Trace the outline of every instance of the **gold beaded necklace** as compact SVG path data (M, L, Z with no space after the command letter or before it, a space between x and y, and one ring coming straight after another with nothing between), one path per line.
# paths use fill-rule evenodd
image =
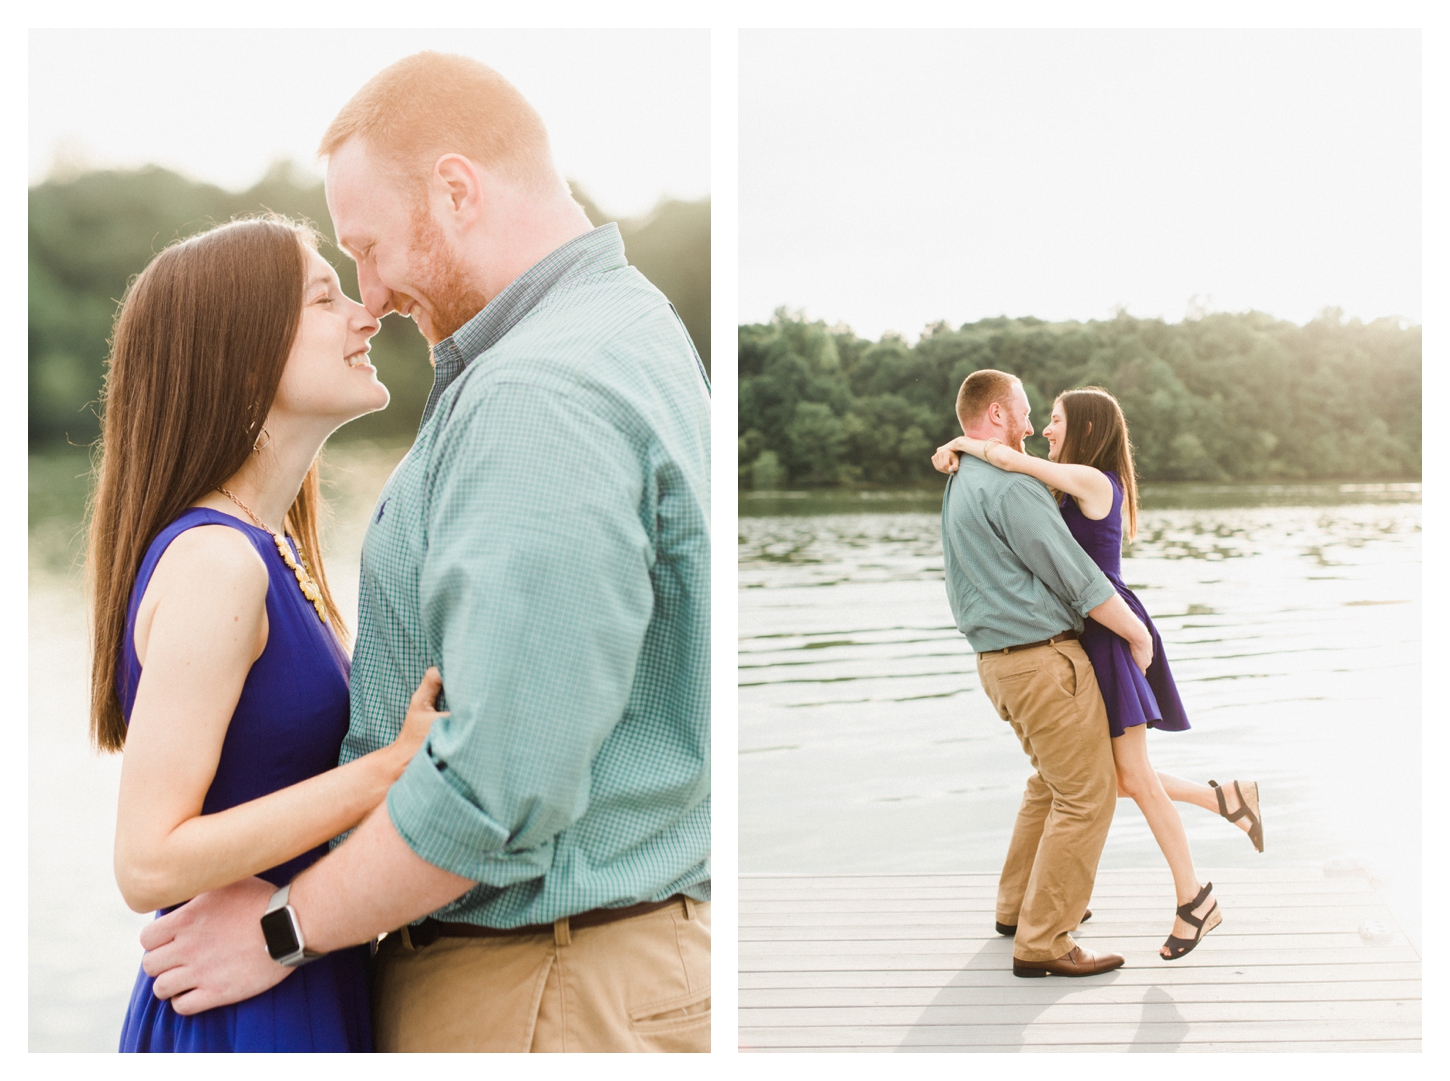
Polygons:
M219 486L215 489L230 499L248 515L258 526L271 534L284 564L293 572L304 596L313 606L324 624L330 622L321 597L321 592L305 567L294 558L291 550L282 534L270 528L245 504L226 488Z

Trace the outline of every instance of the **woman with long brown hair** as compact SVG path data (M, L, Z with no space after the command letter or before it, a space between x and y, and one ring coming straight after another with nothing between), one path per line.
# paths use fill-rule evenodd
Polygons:
M954 472L961 453L971 454L1001 469L1033 476L1053 490L1068 528L1152 635L1152 661L1140 670L1126 641L1092 619L1086 619L1080 642L1093 664L1109 720L1119 793L1134 798L1172 869L1178 906L1173 929L1159 955L1173 961L1189 953L1222 919L1211 885L1198 882L1182 821L1171 802L1189 802L1216 812L1246 831L1258 852L1264 850L1256 782L1233 782L1231 788L1199 784L1154 770L1147 755L1146 728L1185 731L1189 724L1163 650L1162 640L1142 604L1121 578L1121 551L1124 534L1131 540L1137 532L1137 487L1127 423L1117 400L1104 388L1092 386L1063 392L1054 402L1051 420L1043 432L1050 446L1047 461L992 439L982 440L961 436L939 448L932 461L940 472Z
M389 397L366 358L378 321L343 293L334 271L318 253L316 233L299 223L271 216L220 225L164 249L129 287L114 325L87 559L94 634L90 732L100 750L123 751L114 868L123 896L133 910L171 909L204 891L254 875L283 886L378 804L427 735L440 682L430 668L392 745L339 768L335 763L348 723L348 654L318 549L318 455L326 438L348 420L385 407ZM324 956L254 999L185 1017L152 994L152 977L139 973L120 1041L122 1051L371 1050L365 947Z

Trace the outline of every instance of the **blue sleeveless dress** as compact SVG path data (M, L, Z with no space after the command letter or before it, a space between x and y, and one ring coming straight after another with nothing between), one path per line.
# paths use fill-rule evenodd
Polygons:
M291 785L334 767L349 720L349 659L331 627L323 625L282 560L270 533L213 510L190 507L155 538L143 559L131 597L119 672L119 698L128 721L142 670L134 650L134 623L139 604L160 557L177 535L198 525L217 524L237 529L249 538L269 570L269 583L265 601L269 630L266 647L249 671L225 737L214 779L203 802L203 814L215 813ZM327 955L299 968L273 988L249 1000L183 1017L152 993L153 978L139 972L119 1041L121 1052L339 1052L372 1050L366 945ZM259 875L280 887L328 851L325 844Z
M1072 497L1064 496L1060 504L1061 517L1078 543L1100 568L1129 607L1150 631L1154 656L1145 675L1133 661L1128 642L1090 618L1086 619L1080 643L1093 664L1108 716L1111 736L1121 736L1126 728L1146 723L1149 727L1182 732L1190 727L1168 664L1160 635L1137 596L1124 584L1121 574L1122 510L1124 495L1115 471L1105 471L1114 491L1112 509L1106 517L1096 522L1085 517Z

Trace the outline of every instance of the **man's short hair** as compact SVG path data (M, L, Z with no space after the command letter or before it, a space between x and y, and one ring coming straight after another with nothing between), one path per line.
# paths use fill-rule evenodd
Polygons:
M405 188L422 189L439 156L458 153L503 175L521 188L542 195L563 185L554 165L544 124L535 110L511 84L492 68L465 56L426 51L399 60L370 79L339 112L322 139L317 156L326 158L354 138L361 139L378 164Z
M1014 387L1020 386L1021 381L1017 376L994 369L981 369L970 374L963 382L959 390L956 405L956 412L960 423L965 427L980 419L993 402L1006 404Z

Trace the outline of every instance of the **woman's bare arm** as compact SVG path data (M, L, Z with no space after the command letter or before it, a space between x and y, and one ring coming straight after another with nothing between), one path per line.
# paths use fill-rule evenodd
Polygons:
M940 472L954 472L957 467L957 454L968 453L1006 471L1022 473L1032 476L1050 487L1075 497L1085 517L1099 521L1111 512L1113 501L1112 483L1103 472L1093 467L1075 464L1060 464L1015 450L998 441L986 441L966 436L959 436L938 449L933 456L933 464Z
M293 858L357 824L379 803L421 742L433 717L432 705L441 683L433 671L420 688L405 727L395 744L297 784L222 812L202 815L203 800L214 776L228 726L249 669L265 646L267 569L242 535L223 526L189 529L174 541L159 563L145 597L146 620L138 619L137 645L144 662L125 746L115 844L115 875L128 906L142 912L183 902L203 891L241 879Z
M1128 643L1133 660L1142 671L1146 672L1153 659L1153 648L1152 639L1146 627L1130 609L1120 595L1115 595L1086 614Z

